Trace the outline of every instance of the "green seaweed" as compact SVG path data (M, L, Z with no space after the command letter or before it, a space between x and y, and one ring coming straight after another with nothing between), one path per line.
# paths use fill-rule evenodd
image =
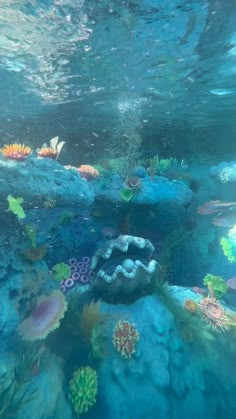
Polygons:
M30 241L33 248L37 247L36 246L36 227L34 225L30 224L25 224L24 228L26 236L27 236Z
M129 202L133 199L136 193L136 191L131 189L125 188L121 190L120 193L121 196L124 201Z
M43 349L35 345L29 345L27 348L23 347L20 351L18 347L20 357L18 366L15 370L13 379L6 385L0 384L0 418L3 419L16 418L19 411L34 398L36 394L36 390L30 390L30 380L32 372L35 366L39 364Z
M53 279L57 280L55 281L60 281L69 278L71 274L71 269L69 265L62 262L62 263L55 264L52 268L52 273Z
M208 274L204 277L203 282L203 284L209 288L210 291L211 289L214 293L215 298L220 299L223 295L227 293L228 286L224 279L222 277L213 275L214 274Z
M228 238L224 237L222 237L220 241L221 246L224 254L227 258L230 263L236 263L236 249L235 247Z
M17 216L18 219L22 219L26 216L23 208L21 204L24 202L24 199L20 197L16 198L15 199L12 195L8 195L7 197L8 203L9 204L8 211L12 212L13 214Z

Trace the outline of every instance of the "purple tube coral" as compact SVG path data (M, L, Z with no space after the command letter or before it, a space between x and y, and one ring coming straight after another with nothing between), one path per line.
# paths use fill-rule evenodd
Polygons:
M66 293L69 289L73 288L76 284L85 285L89 284L94 277L94 273L90 268L90 258L86 256L83 257L79 259L78 259L74 257L70 258L68 262L71 268L71 277L66 279L61 282L60 286L61 292Z

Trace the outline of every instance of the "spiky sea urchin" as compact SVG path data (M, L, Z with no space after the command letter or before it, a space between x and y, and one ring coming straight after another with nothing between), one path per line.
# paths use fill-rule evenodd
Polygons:
M198 304L198 308L201 312L203 318L205 322L206 322L214 329L220 331L218 330L224 331L228 330L229 326L229 320L227 315L224 309L218 300L209 296L200 300Z

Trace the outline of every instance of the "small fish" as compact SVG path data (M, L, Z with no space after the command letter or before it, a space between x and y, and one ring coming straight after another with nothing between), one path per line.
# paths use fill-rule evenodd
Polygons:
M213 219L212 224L219 227L233 227L236 223L236 211L227 211L219 214Z
M196 287L192 287L192 291L197 294L203 295L203 296L207 295L207 290L204 288L199 287L195 286Z
M231 202L223 202L219 200L211 200L213 201L208 201L204 203L201 207L198 207L197 212L198 214L205 215L217 213L223 208L229 208L235 206L236 206L236 202L235 201Z

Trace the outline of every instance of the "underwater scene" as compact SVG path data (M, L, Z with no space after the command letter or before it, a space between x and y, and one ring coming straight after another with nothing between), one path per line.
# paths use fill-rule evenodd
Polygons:
M230 0L1 0L0 5L0 360L0 419L236 419L236 1Z

